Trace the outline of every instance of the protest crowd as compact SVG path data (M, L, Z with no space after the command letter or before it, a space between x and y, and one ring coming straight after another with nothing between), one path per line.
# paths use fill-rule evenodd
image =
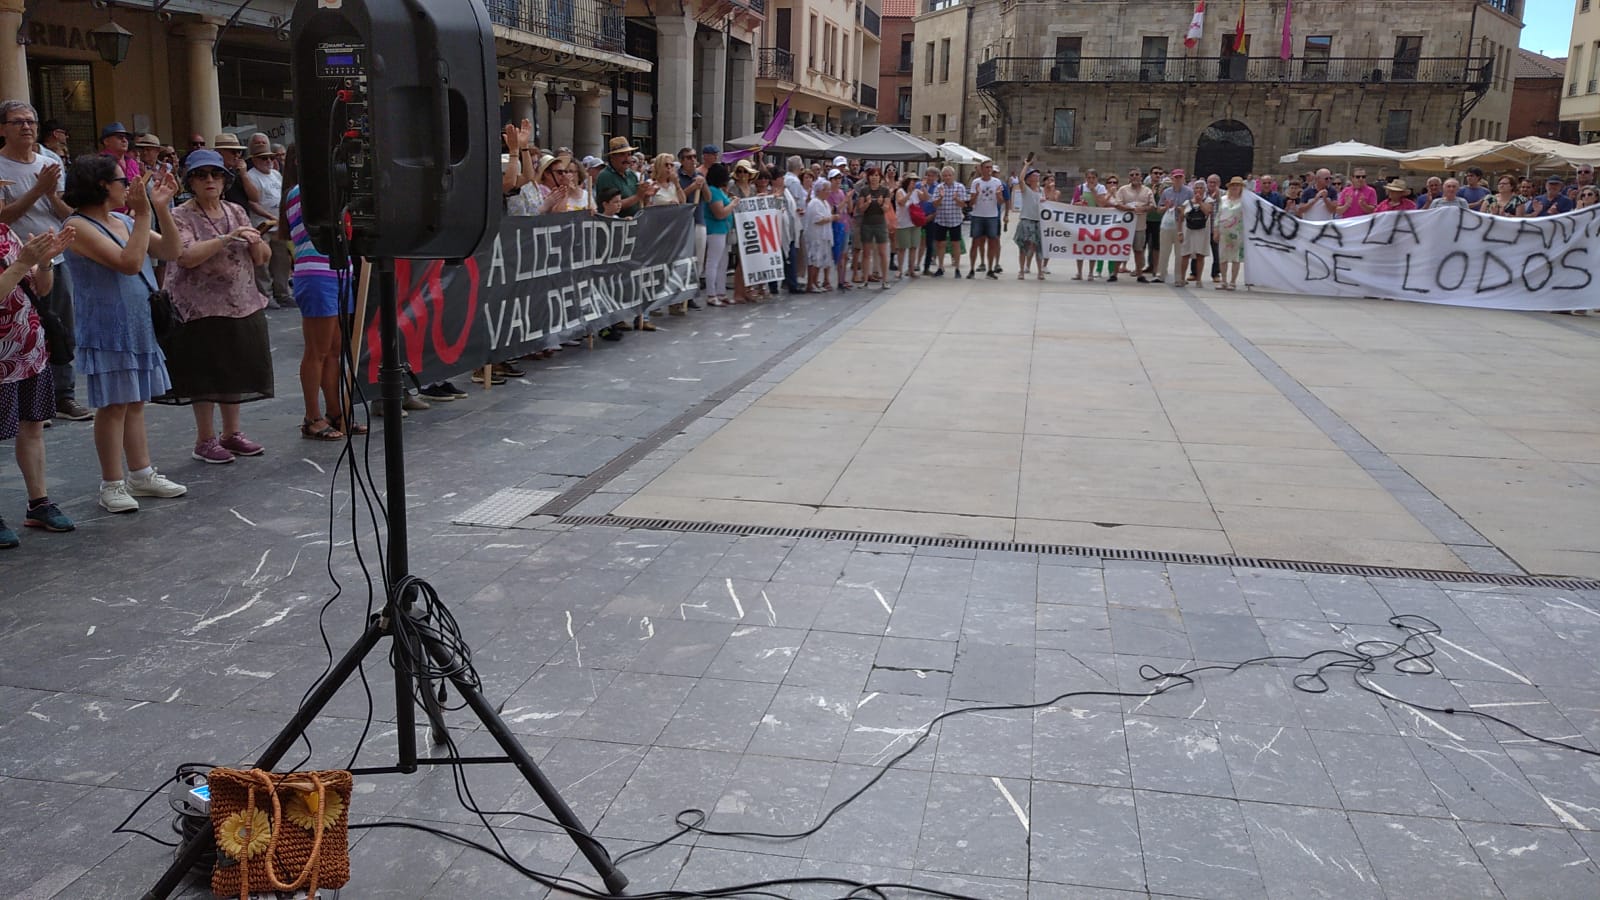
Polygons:
M156 470L144 430L146 404L188 405L195 419L193 459L219 465L266 452L245 430L243 404L275 395L266 309L299 308L304 344L299 374L305 409L299 433L306 440L336 442L365 431L341 383L342 319L353 315L350 272L336 272L314 245L302 220L294 155L262 135L190 135L184 155L152 134L132 134L119 122L104 126L93 151L73 156L67 131L18 101L0 104L0 440L12 439L28 499L22 525L59 533L75 527L46 493L43 430L55 419L92 422L92 438L101 470L98 505L113 513L135 512L142 500L179 498L188 490ZM1002 179L990 161L962 180L954 166L876 166L838 155L826 164L789 155L780 165L761 165L759 151L724 153L714 144L648 157L619 136L597 156L536 146L527 121L505 126L502 189L508 217L572 213L628 219L654 206L692 205L698 291L680 301L644 308L470 375L479 384L527 376L522 363L630 332L654 332L661 317L693 316L710 307L765 303L787 294L887 288L901 279L1001 277L1005 272L1004 233L1015 247L1016 278L1045 280L1052 272L1040 238L1044 203L1121 210L1135 223L1130 258L1074 260L1070 280L1201 285L1207 272L1215 290L1236 291L1246 252L1246 191L1307 222L1398 211L1462 207L1502 217L1543 217L1600 203L1592 166L1580 166L1573 184L1503 175L1490 182L1472 168L1464 180L1429 178L1419 191L1401 179L1373 186L1362 167L1345 177L1323 169L1292 177L1192 177L1181 169L1130 167L1125 179L1088 169L1069 187L1030 164ZM730 236L739 206L760 199L780 211L783 270L769 282L747 284ZM408 391L406 412L469 396L447 380ZM0 549L18 546L20 536L0 518Z

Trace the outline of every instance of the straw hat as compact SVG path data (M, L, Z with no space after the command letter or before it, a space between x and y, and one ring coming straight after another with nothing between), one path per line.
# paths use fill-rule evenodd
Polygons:
M734 172L737 173L741 171L747 172L753 175L758 172L757 166L747 158L738 161L734 167Z
M608 157L621 153L633 153L638 149L630 144L628 138L622 136L618 136L610 139L607 152Z
M1402 179L1397 178L1389 182L1385 187L1386 192L1409 193L1410 189L1407 183Z
M211 148L218 150L233 150L244 151L246 148L240 141L237 135L232 133L222 133L215 136L211 143Z

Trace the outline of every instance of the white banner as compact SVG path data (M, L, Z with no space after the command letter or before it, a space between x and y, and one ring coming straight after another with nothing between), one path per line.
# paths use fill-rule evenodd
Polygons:
M1047 201L1041 204L1041 255L1047 259L1124 260L1131 256L1136 225L1135 214L1115 209L1079 206Z
M784 272L783 228L780 216L785 215L782 200L770 195L741 198L735 210L735 239L746 286L782 281Z
M1284 292L1355 298L1371 297L1498 309L1555 311L1600 307L1600 291L1592 274L1600 260L1600 206L1556 216L1530 219L1492 216L1456 207L1381 213L1325 222L1303 221L1252 194L1247 194L1244 273L1248 284Z

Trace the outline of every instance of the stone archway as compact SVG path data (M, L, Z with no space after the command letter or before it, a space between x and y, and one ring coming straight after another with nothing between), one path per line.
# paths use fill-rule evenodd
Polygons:
M1213 174L1219 175L1224 184L1232 177L1252 174L1254 170L1254 139L1251 130L1242 122L1231 120L1217 120L1202 130L1197 143L1194 176L1200 178Z

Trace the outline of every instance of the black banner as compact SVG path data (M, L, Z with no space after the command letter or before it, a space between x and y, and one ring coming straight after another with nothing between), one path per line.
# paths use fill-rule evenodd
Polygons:
M436 260L395 260L401 355L423 384L543 349L637 315L640 309L688 300L696 289L692 206L678 205L646 209L630 220L578 213L504 218L495 239L456 266ZM378 351L377 299L375 286L369 294L360 368L368 383L377 383Z

